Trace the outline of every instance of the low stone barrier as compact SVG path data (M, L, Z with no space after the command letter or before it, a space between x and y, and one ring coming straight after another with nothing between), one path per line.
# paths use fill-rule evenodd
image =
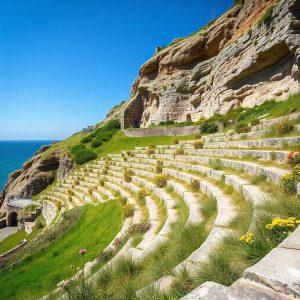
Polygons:
M182 136L187 135L200 134L200 130L199 126L187 126L183 127L175 127L155 128L132 128L123 130L124 134L129 137L136 137L157 136Z

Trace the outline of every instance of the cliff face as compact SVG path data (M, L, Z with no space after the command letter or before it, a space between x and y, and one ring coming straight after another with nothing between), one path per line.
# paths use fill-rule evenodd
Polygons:
M36 195L52 183L56 176L60 179L64 178L70 171L73 167L73 163L71 159L65 156L62 156L59 151L51 153L49 156L43 156L44 151L45 151L49 148L44 145L33 157L23 164L22 169L17 170L10 174L4 189L0 195L0 211L5 211L5 204L10 197L30 197Z
M146 127L166 120L185 121L188 114L196 121L201 117L209 117L217 113L225 114L231 108L240 106L252 107L270 99L283 99L300 90L299 77L300 51L300 0L245 0L244 4L235 6L208 27L187 38L175 42L166 48L160 51L143 65L139 72L139 76L132 85L131 99L123 111L122 120L122 127Z

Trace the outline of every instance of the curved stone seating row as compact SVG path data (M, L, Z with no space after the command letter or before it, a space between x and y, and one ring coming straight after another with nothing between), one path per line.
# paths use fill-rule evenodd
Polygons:
M300 113L294 113L286 116L270 119L263 119L261 120L259 125L251 126L251 130L254 131L262 130L279 123L285 120L293 121L299 119L300 117Z
M255 139L262 138L267 134L270 132L270 128L266 128L268 129L257 130L244 133L238 133L232 134L231 132L227 132L215 134L207 135L203 136L202 139L205 142L221 142L231 140L236 140L251 139L249 140ZM294 132L296 132L300 131L300 125L294 125Z
M186 224L195 223L201 223L200 204L196 196L185 187L178 183L168 179L168 185L172 187L177 194L181 196L188 207L189 212L189 216ZM121 167L132 167L135 175L139 175L147 177L153 180L156 174L152 173L155 171L155 166L148 165L132 164L124 162L118 161L113 161L119 165L110 166L111 170L115 170L117 172L121 172L123 168ZM148 170L152 170L152 172L142 171L143 167Z
M202 149L195 149L191 145L187 144L180 144L182 145L161 146L157 146L157 149L161 150L166 149L173 149L182 148L186 154L194 155L215 156L221 156L246 158L250 157L255 159L259 159L265 161L274 161L280 163L286 162L288 155L291 151L279 150L265 150L261 149L257 150L245 149L229 149L221 148L223 149L218 148L216 149L212 148ZM144 149L137 149L138 150L146 150ZM171 151L168 152L171 153Z
M288 145L300 144L300 136L296 136L294 137L270 138L249 140L228 141L220 142L211 142L205 143L203 144L203 148L259 148L263 147L270 148L279 148Z
M289 174L289 170L284 169L279 167L267 166L252 162L245 161L241 161L233 159L218 158L202 156L177 155L175 157L176 160L185 161L190 161L196 163L202 164L219 163L224 166L235 169L242 170L253 175L257 175L261 174L265 175L267 180L278 182L283 175ZM174 160L174 154L160 154L156 152L151 155L152 158ZM136 153L134 157L143 158L147 158L149 155L142 153Z
M174 268L173 272L178 272L183 268L188 268L190 272L191 270L196 268L197 264L206 260L209 254L230 231L222 226L228 225L229 221L232 220L235 214L233 212L233 207L230 203L230 201L220 190L216 188L211 184L205 181L201 181L202 190L212 196L216 197L218 205L218 215L215 222L215 226L205 243L200 246L197 250L190 255L188 259L180 264L175 268ZM174 279L174 276L164 276L152 285L159 289L165 290L170 286ZM140 164L140 169L133 169L134 173L138 175L154 179L152 178L156 175L147 171L142 170L143 167L149 169L149 165L145 166ZM175 187L173 186L174 190L181 194L185 192L185 190L181 184ZM110 166L110 169L115 169L116 171L111 172L120 172L122 169L122 167ZM168 180L168 184L178 184L169 180ZM122 162L125 164L125 168L129 166L127 162ZM113 163L120 163L120 161L113 161ZM196 178L191 175L190 180ZM140 294L144 293L140 290Z
M250 184L247 180L243 179L236 175L230 174L224 171L218 170L214 170L211 168L204 166L178 162L173 160L163 160L163 172L173 173L173 176L178 177L178 171L183 170L190 171L200 173L216 180L220 180L224 179L225 183L233 186L235 190L241 192L245 198L247 200L251 201L254 205L258 205L266 200L266 196L259 188L255 186ZM134 157L132 158L128 158L127 166L131 166L131 161L135 161L134 165L136 166L139 165L141 169L151 169L154 167L156 160L150 159L141 159ZM166 170L166 167L174 167L178 170Z
M207 282L201 285L189 294L182 298L182 300L190 300L203 299L207 300L214 299L296 299L300 298L300 276L299 272L300 268L300 225L299 227L280 244L265 256L262 260L245 270L242 278L238 280L229 287L212 282Z
M162 277L146 287L137 292L137 296L142 297L144 293L147 293L148 289L153 288L158 291L165 292L170 288L175 279L176 274L178 274L184 269L188 271L191 276L195 273L200 264L206 261L212 252L231 231L224 226L228 226L230 222L235 216L235 212L234 207L231 203L230 199L223 194L223 192L212 184L193 175L189 174L182 174L177 177L189 183L193 180L199 180L200 184L200 188L202 192L216 199L218 210L217 216L212 229L204 243L198 248L186 259L175 267L172 271L172 275L167 275ZM174 172L170 175L174 176Z

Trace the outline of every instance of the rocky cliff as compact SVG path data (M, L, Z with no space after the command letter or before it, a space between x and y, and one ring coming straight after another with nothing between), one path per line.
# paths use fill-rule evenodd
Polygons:
M53 152L48 155L44 155L49 146L44 146L30 159L23 164L22 168L13 172L9 176L4 189L0 195L0 212L5 210L7 200L11 197L23 197L25 198L33 196L40 192L53 182L56 176L60 179L65 177L73 167L73 162L68 156L62 155L59 151Z
M144 127L168 120L183 121L190 117L195 121L202 117L209 117L217 113L224 114L234 107L252 107L270 99L284 99L291 94L299 92L300 88L299 79L300 49L300 0L244 0L241 5L236 5L213 23L187 38L175 40L172 44L156 53L152 58L142 65L139 74L132 87L131 98L123 112L122 119L122 128L133 127Z

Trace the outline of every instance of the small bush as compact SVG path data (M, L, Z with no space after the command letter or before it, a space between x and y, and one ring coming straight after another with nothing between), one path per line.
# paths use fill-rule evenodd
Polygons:
M195 141L193 144L194 149L202 149L203 147L203 142L201 141Z
M111 120L103 127L107 130L109 130L120 129L121 125L120 126L120 121L118 119L115 119Z
M128 231L129 231L130 234L140 233L143 234L147 232L150 228L151 226L149 222L145 222L143 223L138 223L131 225L131 226Z
M147 155L149 156L153 154L154 154L154 149L149 148L147 151Z
M285 193L290 194L294 194L296 191L296 186L294 176L292 174L288 174L283 176L282 177L280 180L280 187Z
M190 184L191 188L193 192L198 192L200 189L200 184L199 180L193 179L192 180Z
M207 122L203 123L200 127L200 130L202 134L209 134L216 133L218 131L218 127L216 123L214 122Z
M251 126L256 126L260 124L260 120L259 119L255 119L251 121Z
M92 137L91 136L87 136L83 138L82 138L80 142L83 143L88 143L92 141Z
M161 160L157 160L156 163L157 165L162 166L163 165L163 161Z
M290 152L288 155L287 162L291 168L293 168L297 165L300 164L300 152Z
M287 120L284 120L282 121L275 126L275 132L280 135L283 135L288 134L294 131L294 127L291 122Z
M132 179L133 172L132 169L128 168L126 168L123 173L123 177L126 182L130 182Z
M147 196L147 191L143 188L139 190L137 196L138 200L141 202L145 201L145 197Z
M216 160L211 160L210 163L211 167L215 170L220 170L222 169L222 165L220 159L214 159Z
M172 143L173 143L173 145L179 144L179 141L176 139L174 139Z
M240 134L238 133L246 133L250 131L251 129L248 125L248 124L241 122L242 123L238 123L235 128L236 132L236 133Z
M159 126L168 126L176 124L175 123L175 121L173 120L168 120L166 121L161 121L159 124Z
M91 145L92 148L96 148L102 145L102 141L95 139L97 140L93 140L92 142Z
M158 174L162 173L162 169L163 169L161 165L156 165L155 170L156 173Z
M104 180L102 177L100 180L99 178L99 184L100 186L104 186L105 181Z
M125 197L119 196L118 199L121 205L123 206L127 204L127 198Z
M272 161L276 161L276 153L275 152L271 152L270 155L270 157Z
M181 148L177 148L179 149L174 150L173 155L184 155L184 150Z
M150 144L148 148L149 149L155 149L155 145L154 144Z
M102 251L100 252L97 258L99 262L104 263L108 262L109 261L114 257L115 253L116 252L112 249L108 249L104 251Z
M127 203L124 207L124 215L127 219L127 217L132 217L134 214L134 206L131 204Z
M162 188L166 186L167 182L167 175L163 174L159 174L161 175L156 175L154 178L154 183L157 187Z
M97 155L93 150L87 149L86 150L82 144L83 148L78 146L81 146L79 145L77 146L76 146L71 149L71 153L74 155L74 159L77 164L80 165L81 165L89 161L93 160L97 158Z

